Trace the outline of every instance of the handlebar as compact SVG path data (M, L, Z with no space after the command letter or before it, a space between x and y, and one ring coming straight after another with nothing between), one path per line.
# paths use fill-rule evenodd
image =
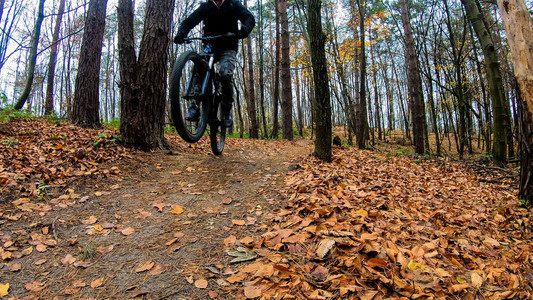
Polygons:
M237 37L237 35L233 33L225 33L227 34L209 36L199 37L192 37L183 39L184 43L191 43L196 40L207 41L212 41L223 38L233 37L233 38Z

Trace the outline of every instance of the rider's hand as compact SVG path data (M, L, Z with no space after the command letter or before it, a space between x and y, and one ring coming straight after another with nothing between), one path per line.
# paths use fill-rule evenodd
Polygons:
M247 37L248 37L249 34L242 28L240 29L239 29L236 35L238 39L243 39Z
M180 35L176 35L174 38L173 42L176 44L183 44L185 41L185 37L184 37Z

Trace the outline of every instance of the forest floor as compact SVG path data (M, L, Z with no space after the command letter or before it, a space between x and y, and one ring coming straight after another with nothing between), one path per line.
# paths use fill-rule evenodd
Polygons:
M516 200L516 170L484 165L404 155L398 151L363 151L350 147L335 147L333 163L323 163L310 156L314 145L306 138L294 142L229 139L223 157L213 156L206 138L191 147L173 134L166 135L171 151L141 152L119 146L113 130L88 130L46 120L12 119L0 125L0 299L389 299L527 299L533 296L532 214Z

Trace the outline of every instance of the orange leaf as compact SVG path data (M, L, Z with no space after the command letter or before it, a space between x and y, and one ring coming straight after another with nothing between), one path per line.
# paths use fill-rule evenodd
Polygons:
M90 285L92 288L96 288L101 286L104 282L104 277L102 277L92 281Z
M223 204L227 205L231 204L233 200L231 200L233 199L229 197L222 200Z
M262 287L252 286L248 286L244 288L244 292L245 296L247 299L251 299L255 298L260 297L262 293L261 288Z
M144 264L140 266L135 269L135 272L138 273L152 269L152 268L154 265L155 264L153 260L149 260L144 263Z
M230 236L224 239L224 241L223 241L225 246L231 246L235 245L236 241L236 237L233 235Z
M234 225L243 226L247 223L243 220L232 220L232 224Z
M389 264L383 260L379 258L372 258L368 260L367 263L370 267L375 268L373 267L378 267L384 269Z
M130 227L123 229L121 232L123 235L128 236L134 233L135 231L135 229L131 227Z
M212 299L217 298L219 294L217 292L213 291L209 291L209 293L208 293L210 298Z
M194 285L198 288L203 289L207 288L208 284L207 280L206 280L202 278L203 279L199 279L195 281Z
M183 206L177 205L172 209L171 213L175 214L179 214L178 215L183 213L184 212L184 208L182 207Z
M91 216L87 219L82 221L83 224L87 225L91 225L96 223L98 219L94 216Z

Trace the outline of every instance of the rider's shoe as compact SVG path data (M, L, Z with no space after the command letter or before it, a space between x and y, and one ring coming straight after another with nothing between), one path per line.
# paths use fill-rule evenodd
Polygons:
M233 124L233 117L231 113L231 104L229 105L222 104L222 111L223 125L228 128L232 126Z
M197 105L194 104L190 106L187 113L185 117L185 120L190 121L198 121L200 118L200 111Z

